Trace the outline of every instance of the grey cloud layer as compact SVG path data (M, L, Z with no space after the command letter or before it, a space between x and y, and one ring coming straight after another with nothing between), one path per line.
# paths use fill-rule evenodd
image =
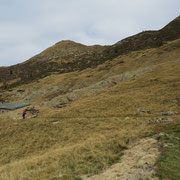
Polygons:
M57 42L64 39L70 39L87 45L98 44L112 44L126 37L137 33L144 30L155 29L160 29L170 21L179 15L180 1L178 0L110 0L38 0L7 0L0 3L0 66L15 64L24 61Z

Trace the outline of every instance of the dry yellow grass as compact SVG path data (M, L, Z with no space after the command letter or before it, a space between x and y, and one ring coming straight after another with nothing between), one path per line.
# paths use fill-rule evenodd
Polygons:
M180 97L180 50L180 40L170 42L158 49L149 49L142 51L132 52L105 63L93 69L88 69L78 72L57 75L53 75L26 85L16 88L17 89L28 89L32 88L32 91L51 88L57 86L64 91L71 89L72 92L86 88L87 94L80 96L65 107L60 109L54 109L50 107L38 106L54 94L47 93L43 96L38 96L38 94L31 99L32 103L40 109L40 117L33 119L12 119L13 114L17 114L20 110L1 115L0 118L0 137L1 141L0 148L0 179L5 180L25 180L38 179L40 180L57 178L62 179L72 179L81 174L93 174L98 172L119 161L123 149L127 147L128 143L137 139L164 131L175 124L179 123L179 105L175 100ZM142 68L150 68L151 70L134 77L118 83L114 86L102 88L92 93L88 93L88 87L95 85L99 82L111 77L127 72L131 72ZM172 116L173 122L166 124L161 123L157 124L148 124L148 120L161 117L160 112L173 111L178 113ZM14 91L2 94L2 96L14 101L22 101L21 97L13 98ZM138 109L151 110L151 114L138 112ZM59 95L60 97L65 95Z

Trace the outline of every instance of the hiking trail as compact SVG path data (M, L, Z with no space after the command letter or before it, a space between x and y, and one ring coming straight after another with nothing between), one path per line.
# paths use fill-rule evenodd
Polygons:
M108 169L101 173L101 174L88 177L83 175L82 179L85 180L137 180L147 180L145 179L152 180L156 180L159 178L153 177L155 163L160 154L160 146L159 141L152 137L148 137L140 140L130 146L129 149L125 150L120 163L115 164Z

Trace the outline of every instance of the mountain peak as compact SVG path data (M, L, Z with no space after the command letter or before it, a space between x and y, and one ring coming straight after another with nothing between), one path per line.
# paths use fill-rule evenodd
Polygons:
M66 47L77 46L79 45L84 46L86 45L81 44L71 40L63 40L58 42L54 45L56 45L64 47L62 46Z

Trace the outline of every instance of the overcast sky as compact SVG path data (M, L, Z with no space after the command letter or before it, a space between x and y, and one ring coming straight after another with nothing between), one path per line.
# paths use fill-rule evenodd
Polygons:
M180 0L0 0L0 66L7 66L19 63L24 61L39 53L50 46L62 40L71 40L88 45L93 45L97 44L104 45L111 45L124 38L145 30L158 30L160 29L175 18L180 15Z

